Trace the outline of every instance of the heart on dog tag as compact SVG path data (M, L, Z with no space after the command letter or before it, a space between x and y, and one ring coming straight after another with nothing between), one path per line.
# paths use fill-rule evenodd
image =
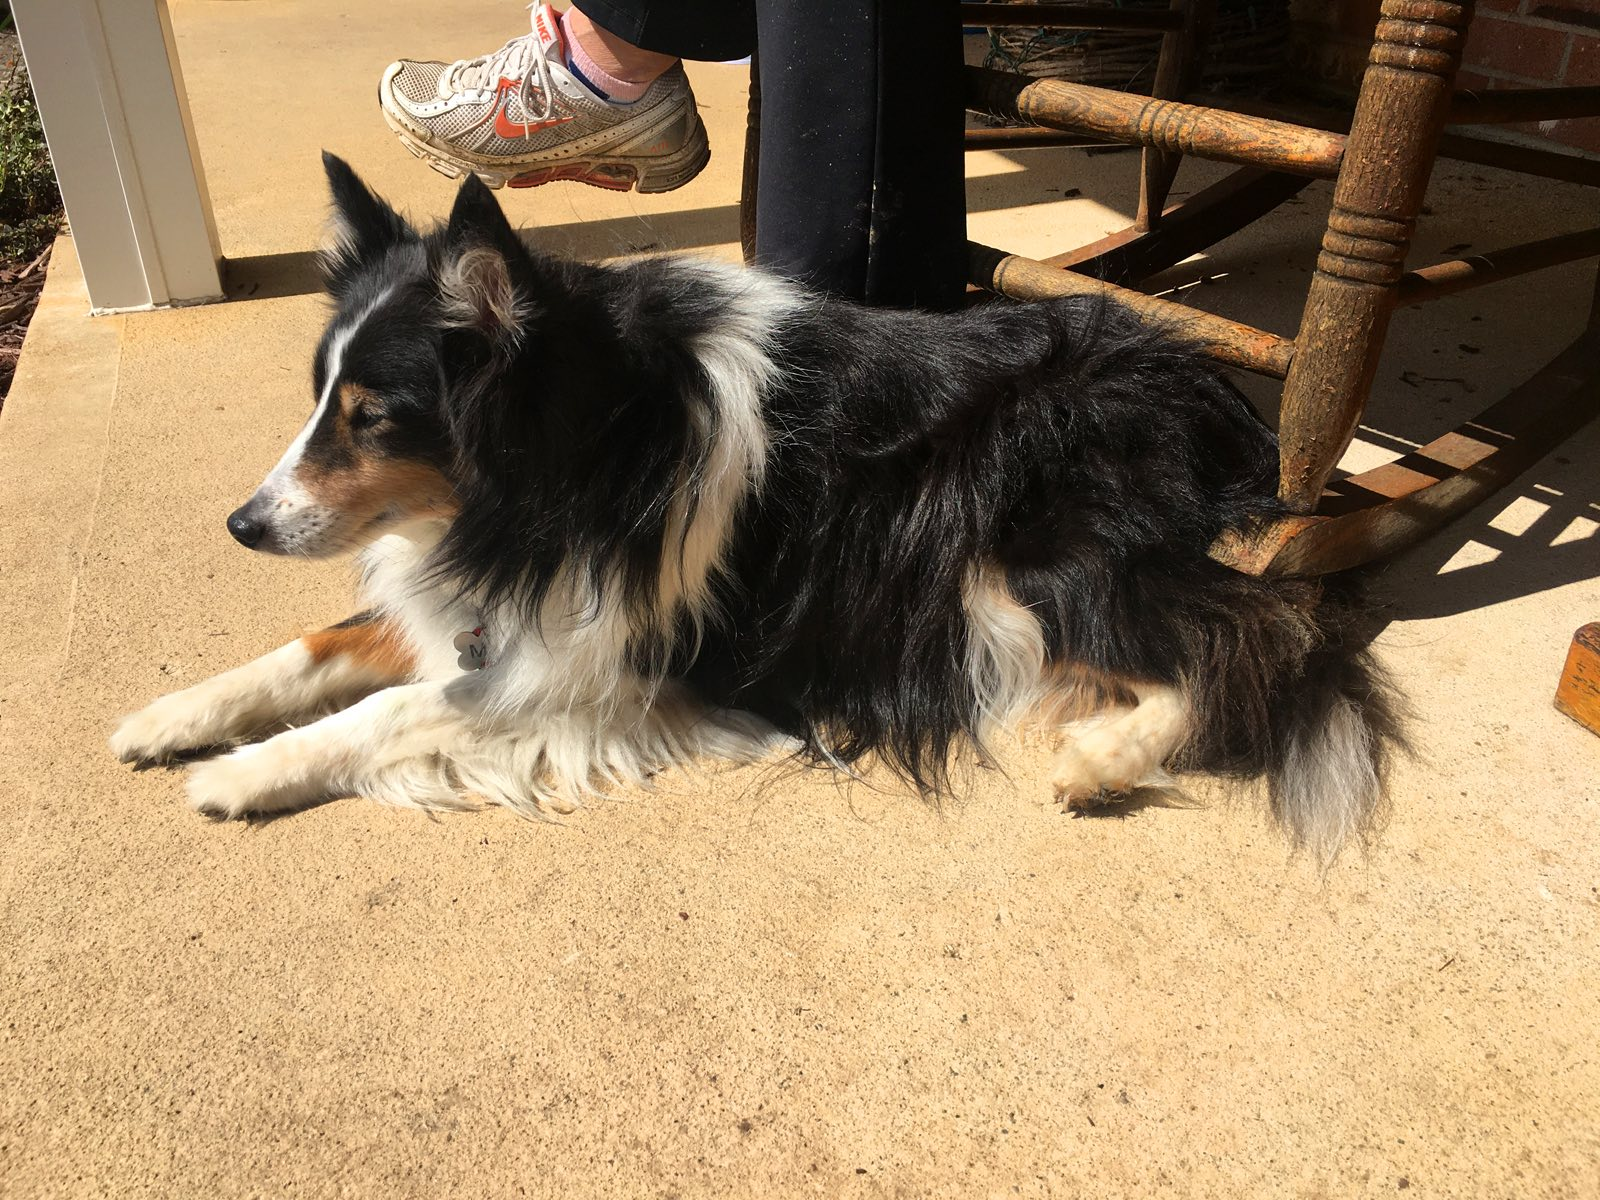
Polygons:
M458 664L463 671L474 671L482 669L487 665L487 649L484 642L482 626L458 633L453 640L453 647L459 651Z

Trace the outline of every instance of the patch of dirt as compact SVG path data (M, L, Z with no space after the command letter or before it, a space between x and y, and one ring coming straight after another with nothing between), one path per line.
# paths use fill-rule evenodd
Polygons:
M9 391L25 335L43 285L51 249L48 247L27 263L0 261L0 408Z
M0 194L5 197L6 236L0 239L0 408L8 394L27 327L35 310L49 260L50 225L59 221L59 201L47 173L44 178L46 199L18 205L10 191L31 188L36 197L41 186L21 177L27 170L49 172L35 117L25 122L8 120L5 127L6 138L17 142L0 147ZM0 102L24 98L32 102L17 35L9 29L0 30ZM19 227L11 228L12 207L20 210ZM8 12L0 20L9 25Z
M22 59L19 40L15 32L9 29L0 31L0 87L9 87L13 79L20 71ZM0 23L6 23L10 18L0 15Z

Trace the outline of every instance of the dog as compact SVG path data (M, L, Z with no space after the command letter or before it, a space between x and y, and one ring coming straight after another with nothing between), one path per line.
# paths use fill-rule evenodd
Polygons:
M1187 770L1266 779L1272 812L1292 841L1326 860L1375 821L1399 727L1395 697L1354 628L1362 606L1325 582L1249 577L1207 556L1214 541L1276 517L1276 438L1236 388L1201 353L1109 302L994 303L948 314L863 308L752 269L668 255L589 265L528 249L485 186L469 175L444 226L421 234L332 155L325 157L337 236L323 263L335 311L314 356L315 410L253 496L226 520L231 535L256 552L313 557L359 553L361 613L126 717L111 739L122 760L154 763L275 733L191 766L187 790L195 808L223 816L284 812L348 793L427 809L465 806L472 795L531 814L570 810L584 795L705 756L742 762L787 753L846 773L875 760L927 793L949 788L952 761L1004 728L1041 721L1065 739L1051 770L1055 796L1069 808L1092 807Z

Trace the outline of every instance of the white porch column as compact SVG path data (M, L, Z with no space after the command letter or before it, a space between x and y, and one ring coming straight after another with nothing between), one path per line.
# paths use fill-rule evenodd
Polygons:
M115 311L208 301L222 298L217 237L195 141L165 0L12 0L13 13L94 311Z

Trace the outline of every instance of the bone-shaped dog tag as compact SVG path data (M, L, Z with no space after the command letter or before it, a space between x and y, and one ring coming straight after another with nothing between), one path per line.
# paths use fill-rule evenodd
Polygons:
M482 669L487 665L487 648L484 641L482 626L472 630L458 633L453 640L453 646L459 653L458 664L461 669L467 671L474 671Z

